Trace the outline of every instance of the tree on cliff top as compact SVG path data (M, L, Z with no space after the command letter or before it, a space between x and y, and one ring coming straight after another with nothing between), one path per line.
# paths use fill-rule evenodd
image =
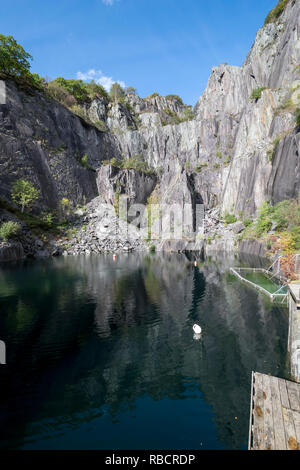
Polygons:
M0 71L9 76L16 77L22 77L26 76L29 72L30 68L30 61L32 60L32 56L24 50L22 46L17 43L13 36L5 36L0 33Z
M40 89L44 86L44 81L38 74L30 72L30 61L32 60L32 56L23 49L12 36L5 36L0 33L0 72L9 78L14 79L17 83L21 83L27 87L33 86Z
M109 95L112 101L117 102L122 98L123 98L125 93L124 92L123 88L121 87L119 83L113 83L110 90Z

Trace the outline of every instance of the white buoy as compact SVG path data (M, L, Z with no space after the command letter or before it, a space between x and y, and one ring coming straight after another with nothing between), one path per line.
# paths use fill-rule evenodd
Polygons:
M195 333L195 334L200 335L202 333L202 329L199 325L195 324L194 323L193 330Z

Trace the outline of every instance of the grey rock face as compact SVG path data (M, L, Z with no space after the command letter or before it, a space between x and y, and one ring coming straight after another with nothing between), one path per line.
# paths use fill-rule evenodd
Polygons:
M95 174L92 170L100 166L101 160L119 155L119 148L115 137L99 131L75 115L58 103L41 93L36 93L32 96L18 90L13 82L6 81L6 104L0 104L0 195L9 199L13 182L17 179L24 178L32 182L41 191L41 196L34 209L54 209L62 197L66 197L75 204L90 200L97 195L97 190ZM83 167L81 160L85 153L88 157L88 170Z
M103 197L106 203L114 204L116 192L120 195L125 195L128 199L128 204L146 204L148 198L152 192L156 184L157 180L156 176L151 174L147 174L134 170L121 169L108 165L104 165L98 170L97 179L97 185L99 194Z
M20 260L24 258L24 252L22 244L19 242L0 242L0 262L15 261Z
M111 131L117 134L121 131L126 131L129 129L134 130L138 129L132 115L130 113L126 106L120 103L116 103L108 105L108 112L107 125Z
M238 234L245 230L245 227L243 223L241 222L237 222L233 224L231 228L232 228L233 232L236 234Z
M262 258L266 257L266 250L263 244L259 243L258 241L252 240L243 240L240 244L239 248L239 252L242 253L246 253L255 256L262 257Z
M106 122L107 116L107 107L108 103L104 97L96 97L90 104L86 105L83 105L87 115L89 119L93 122L101 121Z

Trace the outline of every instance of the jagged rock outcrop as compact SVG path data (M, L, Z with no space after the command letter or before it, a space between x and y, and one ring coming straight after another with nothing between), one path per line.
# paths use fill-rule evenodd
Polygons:
M95 123L101 121L105 123L107 119L107 108L108 104L107 100L103 97L95 97L92 101L91 103L83 104L82 106L86 113L86 114L91 122Z
M123 195L127 197L128 201L128 205L133 204L146 204L148 198L152 192L157 182L157 178L155 174L148 174L132 169L121 169L111 165L104 165L98 170L97 181L98 193L103 197L106 203L113 204L116 200L116 193L118 197Z
M137 126L135 122L134 118L125 105L121 103L111 103L108 108L108 114L106 123L111 132L113 132L117 134L124 131L131 130L137 130Z

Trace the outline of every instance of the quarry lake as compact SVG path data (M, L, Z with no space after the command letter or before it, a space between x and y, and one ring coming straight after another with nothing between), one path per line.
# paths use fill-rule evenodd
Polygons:
M6 343L6 365L0 365L0 449L247 449L249 417L251 370L287 378L288 370L287 357L288 313L286 308L271 303L269 299L241 282L230 273L230 267L236 265L249 266L249 260L218 256L194 264L194 260L183 254L136 254L119 255L114 262L112 255L64 257L38 261L30 260L15 264L1 264L0 269L0 339ZM200 340L195 340L192 328L195 322L202 326L203 332Z

